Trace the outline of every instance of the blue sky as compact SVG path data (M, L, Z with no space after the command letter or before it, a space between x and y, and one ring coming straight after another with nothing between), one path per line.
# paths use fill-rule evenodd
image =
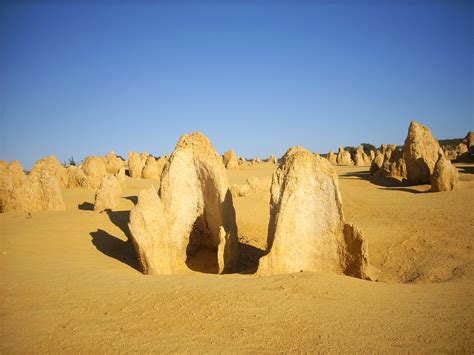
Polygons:
M92 1L2 2L0 8L0 159L19 159L27 169L39 158L53 153L62 161L73 155L77 161L91 154L105 154L111 149L123 155L132 150L162 155L172 151L180 135L198 130L208 135L219 152L232 148L245 157L282 155L289 146L300 145L317 152L324 153L341 145L403 143L410 120L415 119L429 126L436 138L464 137L468 130L474 130L473 104L473 1L328 1L290 1L173 1L160 2Z

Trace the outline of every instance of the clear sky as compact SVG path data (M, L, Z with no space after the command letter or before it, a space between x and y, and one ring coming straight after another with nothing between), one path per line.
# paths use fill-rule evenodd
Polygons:
M207 134L220 154L231 147L245 157L282 155L289 146L300 145L317 152L324 153L341 145L403 143L410 120L415 119L429 126L436 138L463 137L474 128L473 107L473 1L348 1L178 1L161 2L141 1L91 1L1 2L0 8L0 159L19 159L27 169L39 158L53 153L62 161L73 155L78 162L87 155L106 154L111 149L124 156L131 150L163 155L172 151L180 135L198 130Z

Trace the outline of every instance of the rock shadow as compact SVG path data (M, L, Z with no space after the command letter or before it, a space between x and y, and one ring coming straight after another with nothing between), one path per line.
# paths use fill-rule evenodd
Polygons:
M124 198L131 201L135 206L138 202L138 196L125 196L127 197L122 197Z
M128 240L131 240L131 233L128 224L130 220L130 210L117 211L113 211L109 209L105 210L111 222L115 225L121 229L126 236Z
M140 266L136 256L135 250L133 245L131 241L124 241L111 235L102 229L98 229L97 231L89 233L92 238L92 243L96 248L98 250L104 254L121 262L141 272Z
M78 205L78 209L81 210L93 211L94 209L94 204L89 202L83 202L83 203Z
M259 265L259 259L267 253L263 250L248 244L240 242L239 245L240 258L238 266L235 272L241 274L253 274L257 272Z
M421 186L419 185L408 184L406 180L401 181L394 177L377 177L369 173L371 172L353 172L351 173L347 173L338 177L341 179L351 179L356 178L368 181L374 185L379 186L381 190L393 190L414 193L416 194L429 192L430 191L421 191L408 187L411 186Z

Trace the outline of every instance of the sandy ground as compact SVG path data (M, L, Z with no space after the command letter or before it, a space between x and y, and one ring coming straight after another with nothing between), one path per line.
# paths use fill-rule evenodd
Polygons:
M269 191L235 199L242 256L241 273L229 275L194 273L172 276L145 276L140 273L132 245L127 240L129 211L141 189L158 183L152 180L128 179L119 208L108 213L98 213L91 210L94 192L80 189L64 190L67 212L12 213L0 214L1 255L0 352L194 352L451 352L472 353L474 349L474 207L474 166L462 165L460 190L448 193L428 193L429 186L399 188L375 185L368 181L368 168L337 167L346 219L360 227L369 242L371 262L378 271L378 283L339 275L307 272L269 277L257 277L247 273L255 269L265 244L269 214ZM270 176L275 168L269 164L229 172L230 183L243 183L249 176Z

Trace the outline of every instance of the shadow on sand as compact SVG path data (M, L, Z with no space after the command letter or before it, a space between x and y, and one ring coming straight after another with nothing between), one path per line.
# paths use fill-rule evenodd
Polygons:
M123 263L128 265L138 271L141 271L136 255L135 250L130 240L126 241L121 240L111 235L102 229L98 229L97 231L89 233L92 238L92 243L99 251L108 256L118 260Z
M259 259L265 255L265 251L245 243L239 242L240 259L238 267L235 273L244 274L253 274L257 271L259 264Z
M347 173L338 177L341 179L354 179L354 178L368 181L374 185L379 186L381 190L391 190L407 192L416 194L425 193L429 192L429 190L425 191L420 191L416 189L408 187L409 185L393 177L381 177L377 178L370 174L370 172L354 172L350 173Z
M80 210L93 211L94 209L94 204L89 202L83 202L83 203L78 205L78 209Z

